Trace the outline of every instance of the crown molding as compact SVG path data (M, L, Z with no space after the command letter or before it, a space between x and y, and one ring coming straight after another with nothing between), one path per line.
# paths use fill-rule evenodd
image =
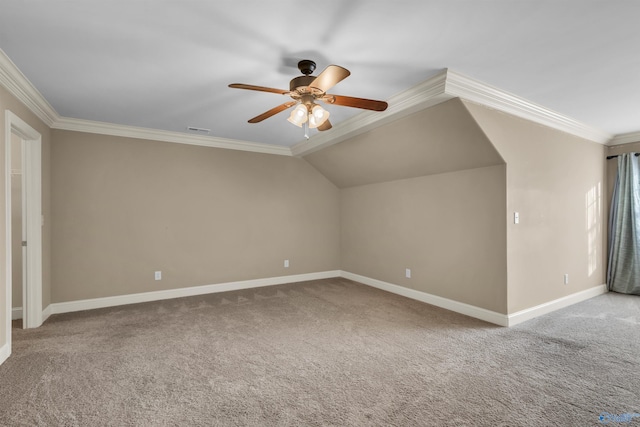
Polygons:
M0 51L0 85L4 86L9 92L21 102L41 120L50 127L52 126L59 117L58 113L54 109L42 95L31 83L5 53L1 48Z
M86 120L61 117L52 126L53 129L65 130L98 134L141 139L193 145L253 152L289 156L291 156L291 148L284 146L249 142L245 141L190 134L146 128L122 125Z
M512 94L473 79L449 69L445 69L429 79L389 99L389 108L384 112L367 112L361 113L335 126L329 131L318 134L307 141L292 146L292 155L297 156L304 156L355 136L376 127L453 98L460 98L580 137L602 144L609 144L613 141L629 142L640 141L640 133L628 134L616 137L571 118Z
M447 74L446 93L470 101L540 124L586 139L602 144L607 144L614 136L542 106L515 95L475 80L456 72L449 70Z
M640 131L638 132L634 132L616 135L613 139L609 141L608 145L610 146L626 144L640 142Z
M61 117L4 52L0 48L0 84L4 87L40 119L51 128L142 139L263 153L290 156L303 156L369 131L374 128L457 97L583 138L606 145L617 145L640 142L640 132L633 132L614 136L544 107L451 70L445 69L423 82L388 99L389 107L385 112L362 112L334 126L331 130L314 135L310 140L301 142L291 147L176 132L113 124L73 118Z
M391 97L388 101L389 106L385 111L381 112L364 111L336 125L330 130L315 135L307 141L300 142L291 148L292 154L296 156L303 156L351 138L377 127L446 101L454 97L445 92L448 71L445 69L423 82L405 91Z
M198 135L114 124L66 117L61 117L42 95L10 59L2 49L0 49L0 84L4 87L50 128L116 136L177 143L254 152L280 155L291 156L291 151L290 147Z

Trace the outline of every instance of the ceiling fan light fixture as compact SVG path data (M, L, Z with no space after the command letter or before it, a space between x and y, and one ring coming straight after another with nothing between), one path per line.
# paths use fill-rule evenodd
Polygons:
M295 106L287 120L298 127L305 127L305 136L308 136L308 128L314 128L323 131L331 129L332 125L329 120L329 112L316 104L318 100L325 103L373 111L384 111L388 106L387 102L332 94L326 92L350 75L349 71L341 66L329 65L317 76L312 75L316 65L314 61L304 60L298 62L298 67L303 75L294 78L290 81L288 90L237 83L230 84L229 87L233 88L273 93L290 96L293 101L286 102L267 111L249 120L248 123L257 123Z
M291 113L289 118L287 120L291 123L299 127L308 120L308 111L306 106L300 103Z
M309 118L309 127L313 129L318 127L328 120L330 113L322 108L321 106L315 105L312 109Z

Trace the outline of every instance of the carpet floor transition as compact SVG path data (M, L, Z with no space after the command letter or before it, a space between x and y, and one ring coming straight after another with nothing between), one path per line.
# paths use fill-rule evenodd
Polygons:
M480 426L551 426L640 425L640 383L640 297L609 293L508 329L499 327L344 279L329 279L51 316L40 329L13 329L13 354L0 368L0 426Z

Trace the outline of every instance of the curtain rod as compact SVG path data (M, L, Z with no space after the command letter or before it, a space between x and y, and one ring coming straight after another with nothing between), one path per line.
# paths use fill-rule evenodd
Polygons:
M607 156L606 158L607 160L615 158L616 158L620 155L610 155L612 156ZM640 153L635 153L636 158L637 157L640 156Z

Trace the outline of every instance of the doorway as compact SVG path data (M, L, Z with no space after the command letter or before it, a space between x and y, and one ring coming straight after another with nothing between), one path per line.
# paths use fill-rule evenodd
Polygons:
M6 307L6 337L10 355L11 343L11 319L19 314L12 315L15 302L20 301L23 328L35 328L42 325L42 232L43 221L41 203L41 135L11 111L5 110L5 175L6 255L4 269L5 273ZM19 230L21 236L15 240L13 235ZM13 296L14 290L20 290L21 296ZM16 268L21 268L21 274L13 274ZM18 220L14 215L19 215L19 228L15 225ZM20 258L21 263L14 263L14 258ZM15 278L19 283L13 284ZM19 203L19 207L13 205Z
M12 279L11 283L12 295L12 328L19 327L24 328L27 323L22 321L23 317L23 301L26 301L26 284L25 263L23 263L25 247L21 242L26 241L25 234L23 215L24 210L23 203L25 199L23 192L24 187L23 182L23 140L19 136L12 132L11 137L11 241L11 257Z

